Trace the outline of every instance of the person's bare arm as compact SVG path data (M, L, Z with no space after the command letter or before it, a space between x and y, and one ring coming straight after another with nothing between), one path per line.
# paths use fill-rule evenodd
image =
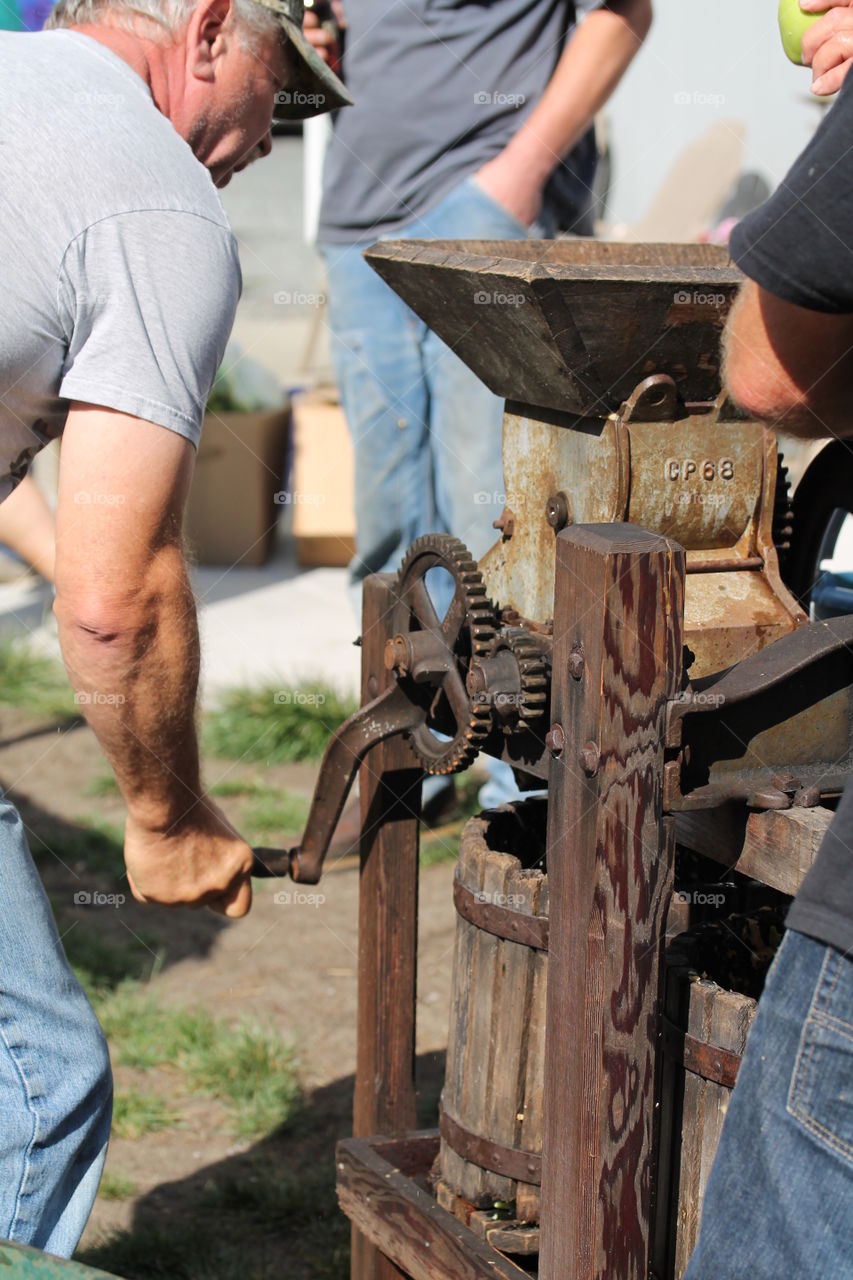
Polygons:
M210 905L233 917L245 914L251 903L251 852L202 790L195 722L199 651L195 606L182 554L182 516L192 472L194 450L187 440L163 428L101 407L73 404L63 436L57 516L56 613L63 656L79 704L112 765L128 807L125 854L131 888L139 899L171 904Z
M543 187L554 168L581 136L613 92L646 37L652 21L652 0L615 0L587 14L572 35L538 104L501 153L478 170L475 180L501 204L528 226L540 212Z
M830 435L845 437L853 435L853 414L850 409L850 388L853 383L853 315L825 314L791 304L766 291L753 281L746 281L730 314L724 340L724 379L734 400L748 413L791 435L814 438Z
M44 497L31 476L25 476L19 485L0 505L0 541L18 554L44 578L49 582L53 582L55 563L55 522L53 514Z

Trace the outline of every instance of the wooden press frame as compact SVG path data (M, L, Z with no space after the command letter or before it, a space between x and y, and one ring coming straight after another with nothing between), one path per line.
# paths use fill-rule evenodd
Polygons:
M547 1010L540 1280L589 1280L604 1275L622 1280L648 1276L653 1199L659 976L675 852L674 822L662 814L665 704L681 689L685 552L666 538L624 524L570 527L557 536L551 725L561 725L565 746L552 760L549 779L548 846L550 937ZM359 915L358 1047L353 1136L337 1150L340 1201L354 1223L352 1280L466 1280L523 1277L526 1273L476 1238L417 1185L425 1157L437 1150L435 1135L404 1136L415 1128L415 1028L420 770L406 743L397 737L374 748L361 771L362 834ZM364 590L362 700L374 698L393 678L382 662L394 577L380 574L366 581ZM579 679L570 673L569 656L584 653Z

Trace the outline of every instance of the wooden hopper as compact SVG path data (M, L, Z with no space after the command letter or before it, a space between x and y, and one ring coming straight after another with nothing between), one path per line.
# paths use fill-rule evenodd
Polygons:
M720 389L719 357L720 335L730 306L743 278L725 249L713 245L616 243L581 239L550 241L381 241L366 252L366 259L382 277L496 394L517 404L550 408L581 416L603 417L617 409L644 377L658 372L672 376L684 403L713 401Z

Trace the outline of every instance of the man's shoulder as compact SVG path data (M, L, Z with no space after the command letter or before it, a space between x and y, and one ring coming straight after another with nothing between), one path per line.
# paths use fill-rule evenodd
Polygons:
M5 91L0 86L0 108L7 107L20 121L17 164L23 174L41 161L53 174L53 188L78 230L111 215L153 209L194 214L229 232L227 219L209 174L166 116L158 110L144 81L129 65L98 41L75 31L58 30L12 37L0 43L0 71L10 69Z

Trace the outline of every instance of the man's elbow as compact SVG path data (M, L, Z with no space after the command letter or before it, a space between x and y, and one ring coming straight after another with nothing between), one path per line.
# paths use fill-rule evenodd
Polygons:
M623 20L627 24L635 38L640 42L644 41L652 25L653 19L653 7L652 0L611 0L608 9L615 13L620 14Z

